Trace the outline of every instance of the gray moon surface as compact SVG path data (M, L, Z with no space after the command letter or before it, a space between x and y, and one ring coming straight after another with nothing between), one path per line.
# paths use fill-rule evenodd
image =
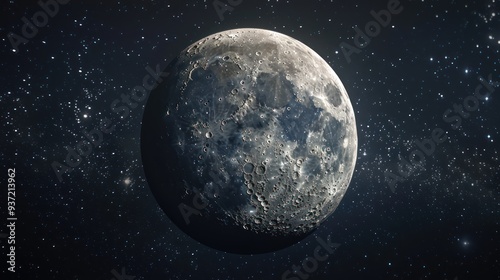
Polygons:
M170 75L151 92L144 113L141 135L141 150L144 169L149 186L159 205L171 220L184 232L203 244L222 251L244 254L263 253L283 249L305 238L334 212L346 192L352 177L357 155L357 136L355 116L349 97L340 79L328 64L315 52L300 41L276 32L259 29L236 29L213 34L189 46L169 64L166 70Z

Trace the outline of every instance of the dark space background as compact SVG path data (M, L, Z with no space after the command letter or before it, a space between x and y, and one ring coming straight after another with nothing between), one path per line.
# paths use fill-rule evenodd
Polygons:
M25 44L21 44L15 53L8 38L10 31L20 35L24 16L29 18L41 9L35 1L9 1L2 2L0 22L0 85L1 233L7 233L7 168L16 168L16 273L7 272L7 239L1 234L1 279L281 279L284 272L313 254L317 236L342 245L310 275L309 279L500 279L499 213L500 175L499 87L456 129L443 120L443 113L473 94L481 76L500 83L500 11L498 1L400 1L404 9L348 63L340 48L342 42L353 44L354 26L364 27L372 18L369 11L386 9L388 1L266 1L244 0L220 20L211 0L203 1L70 1ZM283 33L302 41L326 60L341 79L351 99L357 119L359 144L357 165L348 191L334 214L313 234L298 244L274 253L249 256L224 253L199 244L174 226L158 206L148 187L141 164L140 133L144 102L123 119L109 108L112 102L142 82L147 66L164 68L180 51L197 40L219 31L245 27L263 28ZM105 136L102 144L59 182L51 165L54 161L63 162L67 153L65 146L75 147L84 137L81 131L94 129L104 117L110 119L117 128ZM397 173L400 157L407 159L416 142L429 137L436 127L447 131L448 140L437 146L433 154L426 157L425 170L413 173L392 191L385 180L385 172ZM124 269L128 277L117 277Z

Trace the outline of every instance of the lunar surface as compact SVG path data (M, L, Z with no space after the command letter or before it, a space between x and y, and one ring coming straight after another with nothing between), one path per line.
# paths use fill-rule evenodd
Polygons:
M142 159L148 183L160 207L181 230L203 244L222 251L244 254L263 253L282 249L301 240L316 229L338 206L348 187L354 170L357 150L357 136L355 118L350 100L339 78L328 64L316 53L304 44L286 35L261 29L235 29L211 35L189 46L164 71L171 74L151 93L144 113L141 136Z

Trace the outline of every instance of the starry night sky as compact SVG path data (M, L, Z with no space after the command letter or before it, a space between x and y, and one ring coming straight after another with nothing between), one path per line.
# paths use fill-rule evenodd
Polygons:
M341 50L341 42L354 46L355 26L362 28L373 19L369 12L385 9L390 1L258 1L244 0L220 18L211 1L84 1L69 1L31 38L14 49L8 34L22 36L23 19L42 10L36 1L9 1L3 3L0 21L1 55L0 127L1 131L1 233L7 233L7 168L16 168L16 273L7 272L7 239L1 235L1 279L134 279L116 276L124 271L137 279L282 279L283 273L312 255L317 245L316 236L341 244L307 279L500 279L499 213L500 185L500 113L500 70L500 12L498 0L470 1L400 1L403 11L392 16L390 23L348 60ZM124 119L110 109L113 102L142 82L148 67L164 67L191 43L216 32L243 27L263 28L289 35L308 45L327 61L343 82L355 111L359 138L357 164L349 189L334 214L311 235L298 244L274 253L249 256L220 252L200 244L179 230L160 209L150 191L141 165L140 130L145 102L139 103ZM63 163L68 151L84 138L82 131L91 131L104 119L108 119L115 128L113 132L104 135L102 143L59 181L52 167L53 162ZM405 178L397 170L417 147L417 142L431 137L436 127L446 132L447 139ZM474 103L473 95L477 86L482 84L479 77L495 89L487 98ZM457 113L466 99L471 110ZM393 189L385 179L399 177ZM302 279L296 275L284 279Z

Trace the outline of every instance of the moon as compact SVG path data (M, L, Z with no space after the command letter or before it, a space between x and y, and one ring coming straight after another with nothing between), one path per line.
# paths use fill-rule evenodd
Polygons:
M227 252L242 254L266 253L282 249L297 243L311 233L335 211L350 184L357 156L357 136L355 116L349 97L340 79L324 59L303 43L286 35L262 29L234 29L210 35L187 47L167 67L168 77L151 92L144 112L141 135L141 150L144 169L149 186L158 204L177 227L196 240L212 248Z

